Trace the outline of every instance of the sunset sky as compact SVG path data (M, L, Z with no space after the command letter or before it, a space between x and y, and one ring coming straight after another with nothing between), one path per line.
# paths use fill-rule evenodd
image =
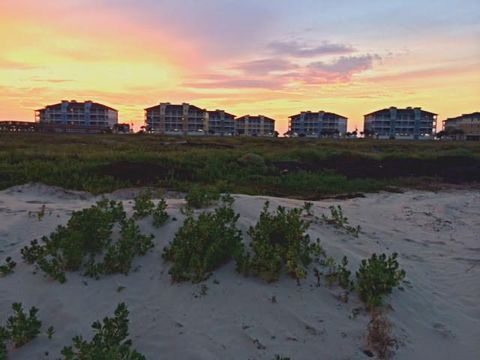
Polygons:
M33 110L64 99L94 100L120 110L120 121L143 124L143 108L162 102L187 102L210 109L224 109L237 115L262 114L276 118L279 132L286 132L288 117L302 110L335 112L348 117L350 129L363 128L363 114L389 106L420 106L439 115L439 119L480 110L480 1L474 0L116 0L0 0L0 120L33 120Z

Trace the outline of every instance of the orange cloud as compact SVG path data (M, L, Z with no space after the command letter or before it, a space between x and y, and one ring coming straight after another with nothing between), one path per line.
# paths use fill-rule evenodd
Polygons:
M405 41L411 48L378 38L363 39L361 35L350 33L351 41L340 38L323 39L323 31L314 34L308 41L284 29L275 8L265 2L233 2L206 1L189 11L182 2L164 1L162 7L154 0L114 1L75 0L64 1L1 0L0 5L0 119L31 120L34 109L63 99L92 100L103 102L120 110L120 120L142 124L144 107L163 101L190 102L206 108L224 108L238 115L262 113L276 118L279 133L286 131L288 116L301 110L328 110L349 117L349 129L362 128L363 114L388 106L420 106L437 113L443 118L477 110L480 88L480 50L473 33L454 40L434 33L424 38L415 36L415 41Z

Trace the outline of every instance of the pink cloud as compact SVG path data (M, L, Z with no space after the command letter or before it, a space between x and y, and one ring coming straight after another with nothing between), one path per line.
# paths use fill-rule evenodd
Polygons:
M299 66L287 60L279 58L268 58L266 59L262 59L250 61L243 62L239 63L232 68L234 69L241 70L243 73L257 75L268 74L272 72L277 72L290 71L298 68Z
M352 53L356 51L352 46L346 44L334 43L324 41L321 45L317 46L309 46L305 44L294 41L288 41L284 42L280 41L276 41L269 44L269 48L276 54L285 55L295 57L310 57L328 55L339 55L348 54Z
M304 74L304 80L308 83L321 83L342 82L346 82L350 81L353 75L360 73L373 68L374 61L381 58L377 55L368 55L341 57L330 63L320 62L315 62L308 65Z

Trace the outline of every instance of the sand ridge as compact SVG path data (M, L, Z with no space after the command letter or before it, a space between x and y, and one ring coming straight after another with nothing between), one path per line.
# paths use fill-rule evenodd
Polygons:
M339 288L317 287L312 272L298 287L295 281L284 276L276 284L266 284L259 279L243 277L235 272L233 262L224 266L205 282L208 291L202 296L201 284L171 284L168 273L169 265L160 258L162 250L173 238L184 217L180 211L185 201L176 197L167 199L169 215L176 218L157 230L153 228L149 218L139 221L143 232L155 234L155 248L150 254L135 260L134 265L139 269L128 276L118 275L108 276L96 281L74 273L67 273L67 283L62 285L45 278L41 273L33 274L34 267L21 262L20 249L34 239L48 234L67 221L72 211L90 206L98 199L90 194L70 191L38 184L29 184L0 191L0 262L10 255L18 264L14 274L0 279L0 322L6 321L12 301L21 301L25 307L35 306L40 309L39 316L45 327L53 325L57 331L50 342L44 334L12 354L12 359L57 359L62 347L70 343L73 335L91 336L90 326L93 321L111 315L119 302L126 302L130 311L130 334L136 348L150 359L273 359L276 353L294 359L365 359L365 331L370 318L354 293L347 304L338 301ZM399 263L407 271L406 283L387 300L391 307L388 315L394 326L394 333L401 343L395 359L480 359L480 217L480 194L474 191L455 190L436 193L432 192L381 193L344 201L328 200L313 202L315 215L326 213L330 205L340 203L351 223L362 227L362 233L356 238L318 222L312 223L309 232L313 239L319 238L327 253L338 260L344 255L348 256L351 270L355 272L361 260L376 252L399 253ZM266 199L274 206L302 207L303 201L259 196L235 195L234 209L241 214L239 225L247 242L246 230L255 223ZM130 213L132 205L125 195L116 193L113 198L122 198L126 210ZM45 204L45 216L39 221L35 214Z

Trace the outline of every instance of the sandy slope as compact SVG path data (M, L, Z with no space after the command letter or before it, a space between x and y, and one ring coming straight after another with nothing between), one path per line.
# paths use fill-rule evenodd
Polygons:
M139 269L127 277L122 275L112 276L96 281L68 273L68 283L61 285L46 279L20 260L20 248L33 239L49 233L58 225L66 222L72 210L87 207L97 199L87 195L39 185L25 185L0 192L0 262L10 255L19 263L15 273L0 280L0 323L10 312L10 304L15 301L40 308L39 316L46 327L53 325L57 331L52 342L43 335L11 355L13 359L58 359L60 350L76 334L90 335L90 323L111 314L118 303L124 301L129 305L131 323L130 330L135 347L151 359L273 359L276 353L296 359L367 359L363 352L365 331L369 318L364 312L352 319L352 311L362 306L354 294L346 305L337 300L338 288L316 287L312 275L298 287L293 280L284 277L278 283L269 285L253 278L245 278L235 273L233 263L217 271L206 283L208 293L202 297L200 285L170 283L167 264L161 260L161 250L173 237L183 218L178 209L185 203L179 199L168 200L170 214L178 219L155 231L150 225L150 219L141 221L142 230L155 234L156 247L153 252L135 262ZM375 252L398 252L401 264L407 273L407 283L388 300L392 308L388 314L394 325L394 334L403 342L396 359L480 359L480 194L472 191L454 191L441 193L411 192L400 194L383 193L340 202L353 225L360 224L364 232L357 239L322 224L312 224L310 231L313 238L319 237L327 252L339 260L344 254L349 257L353 271L361 260ZM240 225L245 232L256 220L266 197L236 196L235 209L241 214ZM304 202L284 199L268 198L273 205L301 206ZM46 203L46 215L42 221L28 215L28 211L37 211ZM315 202L315 213L320 216L332 202ZM124 204L127 210L131 210L131 203L125 199ZM126 197L118 193L112 196L118 199Z

